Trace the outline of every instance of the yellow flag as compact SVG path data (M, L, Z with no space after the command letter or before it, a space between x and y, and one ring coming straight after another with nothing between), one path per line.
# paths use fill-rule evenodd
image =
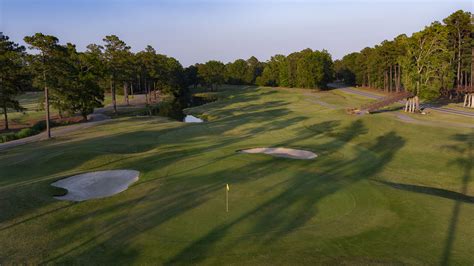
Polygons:
M229 190L229 186L230 185L226 184L226 188L228 192L230 189Z

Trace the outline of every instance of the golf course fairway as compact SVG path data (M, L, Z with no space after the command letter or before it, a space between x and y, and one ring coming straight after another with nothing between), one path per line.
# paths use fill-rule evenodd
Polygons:
M19 264L214 264L277 265L300 264L430 264L472 265L474 259L474 130L467 128L446 126L442 124L429 126L402 122L389 112L359 116L346 115L345 108L369 101L360 97L330 92L313 93L308 90L229 86L214 92L220 100L187 111L207 118L205 123L184 123L161 117L125 117L50 140L25 145L0 152L0 265ZM109 197L78 202L60 201L53 197L66 194L65 190L50 185L57 180L82 173L115 169L133 169L140 172L140 179L123 192ZM319 156L311 160L297 160L258 154L243 154L236 151L254 147L283 147L313 151ZM229 213L225 206L226 184L229 184Z

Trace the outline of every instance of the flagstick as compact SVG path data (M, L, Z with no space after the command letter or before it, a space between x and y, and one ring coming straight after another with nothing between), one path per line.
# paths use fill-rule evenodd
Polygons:
M228 190L226 186L226 212L230 211L228 209Z

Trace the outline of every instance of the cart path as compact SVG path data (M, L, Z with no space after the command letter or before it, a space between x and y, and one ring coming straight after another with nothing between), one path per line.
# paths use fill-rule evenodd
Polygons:
M51 135L53 138L63 136L68 134L74 132L85 129L112 121L111 117L107 116L104 112L113 110L113 106L111 104L105 107L95 109L93 114L89 115L89 122L85 122L77 124L52 128L51 129ZM42 133L28 137L16 140L9 141L4 143L0 143L0 152L14 147L26 144L40 141L47 140L46 132L42 132ZM117 108L130 107L137 107L145 105L145 95L135 95L134 98L129 100L129 106L122 103L117 104Z
M444 107L435 107L429 104L423 104L422 106L429 109L440 112L445 113L470 117L474 118L474 112L468 111L464 111L452 108ZM347 93L354 94L377 100L383 98L384 96L379 95L372 93L364 91L362 91L345 87L347 88L339 88L334 90L339 90L344 92Z

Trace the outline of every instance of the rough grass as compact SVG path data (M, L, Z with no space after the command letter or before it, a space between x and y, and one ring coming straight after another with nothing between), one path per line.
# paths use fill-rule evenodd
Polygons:
M192 109L192 113L203 113L213 118L209 123L186 124L157 117L120 118L109 123L49 141L26 145L0 153L0 264L20 263L105 264L429 264L471 265L474 261L474 182L473 177L474 133L471 129L427 126L404 123L385 113L362 116L345 115L344 107L362 103L364 99L330 92L307 95L308 91L265 88L228 87L217 92L222 100ZM60 178L83 172L120 168L141 171L140 180L124 192L109 198L78 203L55 201L52 196L62 193L48 184ZM275 146L310 149L320 156L311 162L251 154L241 154L234 151L258 146ZM225 212L225 183L230 185L229 213ZM311 97L338 107L334 109L309 101Z

